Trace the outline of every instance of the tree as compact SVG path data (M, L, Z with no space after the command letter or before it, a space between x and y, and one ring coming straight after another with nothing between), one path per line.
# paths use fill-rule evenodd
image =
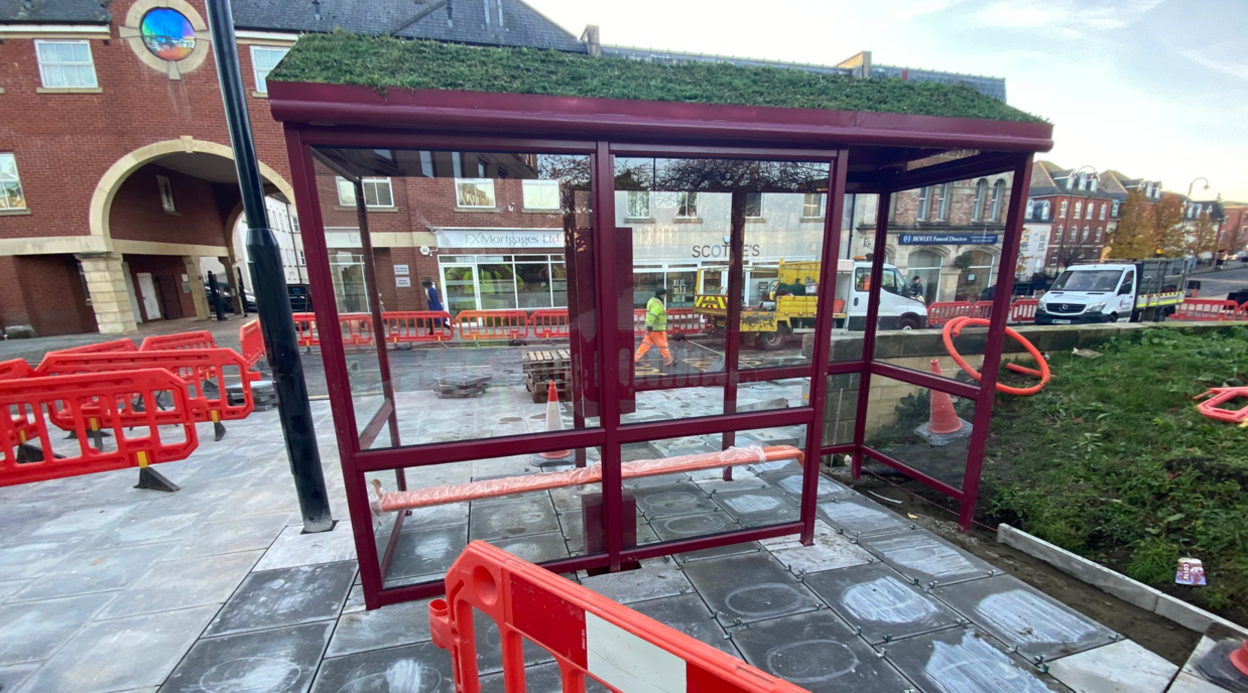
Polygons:
M1176 194L1167 193L1153 207L1153 235L1156 253L1163 257L1183 257L1187 254L1188 242L1186 230L1183 223L1184 215L1184 204Z
M1126 202L1121 206L1119 221L1116 228L1107 237L1108 244L1111 248L1111 256L1120 259L1136 259L1153 257L1155 249L1152 206L1145 198L1141 188L1129 191Z
M1187 254L1198 258L1205 253L1213 254L1220 250L1217 246L1217 230L1210 219L1208 212L1201 212L1187 239Z

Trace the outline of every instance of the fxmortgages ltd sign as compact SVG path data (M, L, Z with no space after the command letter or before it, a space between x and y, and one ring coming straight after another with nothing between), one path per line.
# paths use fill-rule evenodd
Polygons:
M439 228L434 230L439 248L470 249L514 249L518 250L534 248L564 248L564 233L562 229L469 228Z

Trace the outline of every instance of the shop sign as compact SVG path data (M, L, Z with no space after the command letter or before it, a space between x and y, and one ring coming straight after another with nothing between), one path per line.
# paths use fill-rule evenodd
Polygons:
M411 280L410 276L396 276L396 287L401 288L406 288L411 287Z
M996 245L999 240L999 235L995 234L901 234L899 240L900 245L916 245L939 244L964 245L970 244L983 245Z
M439 248L454 248L458 249L483 248L495 249L564 248L564 232L560 229L436 229L435 233Z

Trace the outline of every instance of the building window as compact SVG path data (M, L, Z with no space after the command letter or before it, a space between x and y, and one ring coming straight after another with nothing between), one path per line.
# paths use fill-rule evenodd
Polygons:
M682 192L678 194L676 218L696 218L698 214L697 203L697 192Z
M52 89L94 88L98 86L90 48L88 41L52 41L36 40L35 44L43 88Z
M256 92L267 94L267 76L277 65L290 49L283 47L252 46L251 51Z
M1028 199L1026 203L1025 213L1025 217L1029 219L1033 219L1036 209L1036 204L1033 199Z
M1095 239L1096 243L1102 243L1102 237L1103 228L1098 226L1096 230L1096 234Z
M1063 218L1067 218L1068 206L1068 200L1062 200L1060 208L1059 216Z
M456 186L457 206L463 208L495 208L494 183L493 179L478 178L474 179L456 179Z
M927 220L930 212L930 207L932 191L932 187L924 187L919 190L918 210L917 219L921 221Z
M940 197L937 215L938 221L947 221L949 217L949 213L951 201L951 184L946 183L941 186L940 193Z
M1076 201L1074 205L1074 218L1077 219L1081 217L1082 213L1082 201Z
M1041 204L1041 220L1049 220L1051 211L1051 203L1048 201L1043 201Z
M1089 238L1090 232L1090 228L1084 225L1081 239L1079 243L1086 244Z
M996 222L1001 221L1002 205L1004 193L1004 180L999 180L993 185L989 218L989 222Z
M1100 203L1100 211L1099 220L1106 220L1107 209L1107 205L1104 203Z
M1088 204L1085 218L1089 220L1093 218L1095 204L1091 201L1089 201Z
M762 218L762 193L758 192L747 192L745 195L745 218L758 219Z
M982 179L977 182L973 208L972 213L972 221L981 221L983 218L983 211L988 192L988 185L986 179Z
M1055 243L1061 243L1063 239L1064 229L1063 225L1058 225L1056 230Z
M391 183L390 178L365 178L361 181L365 199L365 206L369 208L390 208L394 207ZM340 206L355 207L357 203L354 183L338 177L337 181Z
M627 196L627 217L634 219L646 219L650 218L650 195L649 191L641 190L643 191L628 191Z
M823 218L825 213L825 194L821 193L806 193L804 197L803 213L803 217L812 218Z
M1120 201L1116 200L1112 201L1111 217L1117 218L1119 214L1120 206Z
M559 180L523 180L523 205L525 209L536 210L560 210L559 187Z
M156 176L163 209L167 213L176 213L177 211L170 179L162 175Z
M19 210L26 209L26 204L13 153L0 153L0 210Z

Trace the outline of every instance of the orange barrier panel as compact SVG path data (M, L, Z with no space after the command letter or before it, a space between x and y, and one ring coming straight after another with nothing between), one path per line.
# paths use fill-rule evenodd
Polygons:
M928 305L928 325L935 327L943 325L954 317L971 316L974 306L969 302L964 301L960 302L936 302Z
M118 339L48 352L49 354L58 353L98 353L121 352L130 352L138 350L132 339L126 338Z
M141 351L212 348L216 348L215 340L209 331L194 331L164 335L153 335L144 339L139 349Z
M0 362L0 380L8 380L29 377L33 376L33 371L25 360L20 359L11 360Z
M708 329L704 316L692 308L673 308L667 310L667 334L700 334ZM646 311L642 309L634 309L634 334L645 334L645 321Z
M1174 313L1170 315L1170 319L1189 321L1214 321L1233 320L1239 307L1235 302L1227 300L1201 299L1187 299L1177 305Z
M375 338L372 317L369 313L344 313L339 315L340 327L343 331L343 340L344 346L365 346L372 345Z
M309 349L313 346L319 346L320 341L316 326L316 318L314 313L296 313L292 315L294 321L299 345Z
M165 369L143 369L124 372L96 373L0 381L0 410L20 412L14 417L0 415L0 487L110 470L186 459L199 444L184 381ZM57 441L61 449L54 448L44 413L63 412L77 436L73 444ZM100 437L91 433L102 429L113 433L105 450ZM179 435L159 427L168 425L179 426ZM37 441L37 455L28 454ZM163 409L157 405L158 394L162 399ZM77 446L71 453L68 445Z
M1248 300L1243 305L1239 306L1235 312L1234 316L1234 320L1244 321L1248 320Z
M265 356L265 347L259 321L254 319L239 328L240 352L245 361L251 369Z
M456 317L456 328L461 339L468 340L517 339L527 337L529 333L528 315L523 310L494 310L472 311L461 311Z
M978 301L973 304L970 316L974 318L985 319L990 319L993 305L993 301Z
M1248 387L1230 387L1228 388L1214 388L1193 398L1197 400L1209 398L1199 404L1197 408L1202 415L1216 420L1248 426L1248 405L1237 410L1230 410L1219 407L1223 404L1241 399L1248 399Z
M585 467L562 471L540 473L387 493L383 494L381 509L386 512L471 500L601 482L601 463ZM639 460L621 464L622 479L627 479L747 464L793 459L804 465L805 459L801 450L792 446L781 446L733 448L720 452L699 453L655 460Z
M443 311L395 311L382 313L385 331L384 337L386 342L396 344L405 343L450 341L455 336L450 313Z
M568 311L564 309L540 309L534 311L529 317L530 329L534 337L547 339L558 338L568 338L570 334L568 319Z
M1036 314L1039 304L1039 299L1017 299L1011 306L1008 321L1016 323L1034 323Z
M480 540L471 542L450 568L445 577L446 599L434 599L428 607L433 644L451 653L455 691L479 691L478 643L487 643L483 632L479 638L474 625L474 609L488 616L497 624L506 688L510 691L525 691L525 644L534 643L556 658L564 691L584 691L589 680L599 681L614 691L660 691L672 693L803 693L804 689L771 676L727 654L592 591Z

